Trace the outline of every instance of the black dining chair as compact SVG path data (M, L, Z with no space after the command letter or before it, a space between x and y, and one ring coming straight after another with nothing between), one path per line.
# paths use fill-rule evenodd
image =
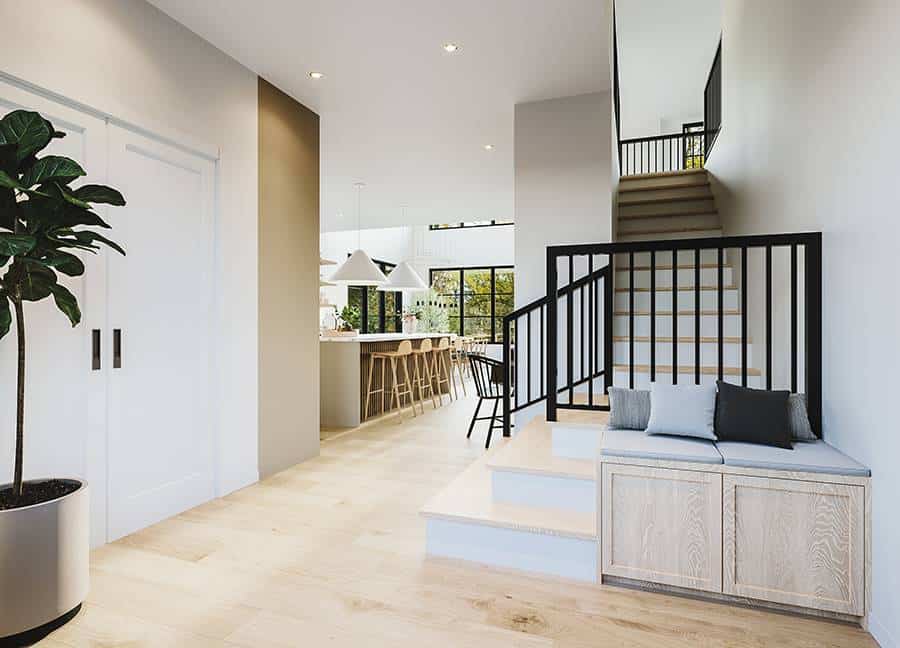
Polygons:
M493 429L497 427L502 429L503 421L502 415L498 416L497 411L501 400L504 396L503 385L503 378L504 364L500 361L478 354L470 354L469 359L472 375L479 400L468 430L467 438L471 437L476 421L490 420L489 430L487 434L485 448L489 448L492 436ZM479 417L480 409L485 400L493 400L493 411L491 416Z

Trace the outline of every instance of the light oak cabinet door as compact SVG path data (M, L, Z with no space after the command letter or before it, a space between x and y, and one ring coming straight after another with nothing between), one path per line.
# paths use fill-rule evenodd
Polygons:
M723 482L723 570L724 592L728 594L861 616L864 610L864 490L862 486L726 475Z
M686 470L675 470L603 463L602 467L601 500L602 574L715 592L722 592L721 570L722 544L721 509L722 483L720 474Z

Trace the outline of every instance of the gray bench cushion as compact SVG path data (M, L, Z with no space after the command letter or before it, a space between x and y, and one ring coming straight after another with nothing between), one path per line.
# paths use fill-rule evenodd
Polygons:
M795 442L792 450L762 445L740 442L725 441L715 444L724 460L725 465L750 468L804 472L866 477L870 475L870 470L823 441L807 442Z
M713 442L693 438L658 435L649 435L642 431L630 430L608 429L603 432L600 455L634 458L692 462L714 464L722 464L722 459Z

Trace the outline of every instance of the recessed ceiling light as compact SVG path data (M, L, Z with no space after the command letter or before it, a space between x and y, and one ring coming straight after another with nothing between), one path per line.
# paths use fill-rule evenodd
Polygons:
M325 77L324 73L314 71L309 73L309 77L314 80L320 80L325 78Z
M485 143L484 148L486 151L493 151L495 147L494 146L493 144L486 144Z
M450 53L456 53L459 49L459 45L455 43L449 42L442 45L445 52Z

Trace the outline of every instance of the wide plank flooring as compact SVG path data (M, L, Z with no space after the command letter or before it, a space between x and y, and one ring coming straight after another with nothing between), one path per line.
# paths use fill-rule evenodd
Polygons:
M470 442L465 439L466 424L475 404L471 397L425 414L400 424L394 415L353 430L328 433L319 457L245 489L209 503L92 552L91 593L82 613L40 644L49 647L147 646L158 647L295 647L340 646L493 647L710 646L749 647L875 646L862 630L846 625L627 589L568 583L457 563L424 559L424 523L417 513L424 503L483 452L484 429L477 430Z

